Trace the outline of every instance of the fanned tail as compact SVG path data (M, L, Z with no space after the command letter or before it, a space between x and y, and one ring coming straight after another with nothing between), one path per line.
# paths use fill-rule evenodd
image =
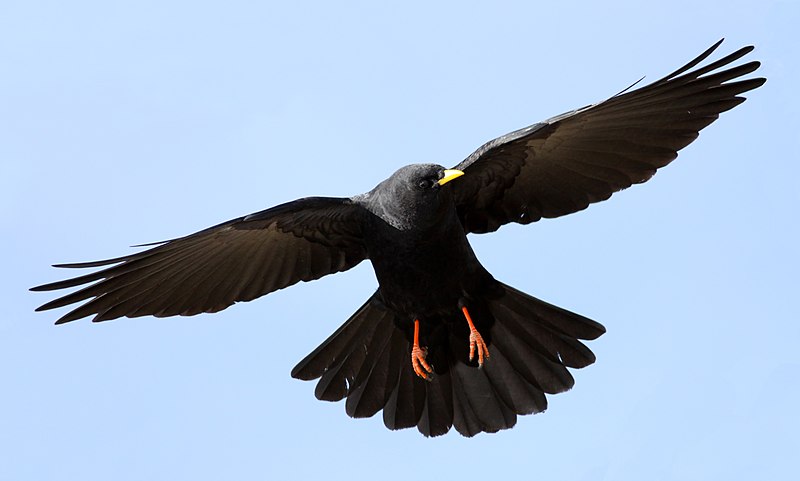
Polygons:
M377 294L369 299L347 322L293 369L292 377L305 380L320 378L315 393L319 400L337 401L346 398L346 413L353 417L370 417L382 410L385 425L391 430L416 426L426 437L446 434L453 427L464 436L507 429L515 425L517 416L542 412L547 408L546 394L562 393L573 386L574 380L567 368L582 368L593 363L596 357L580 340L596 339L605 332L604 327L595 321L544 302L504 284L499 284L501 293L476 301L476 311L491 318L479 323L489 327L487 334L491 358L479 369L466 359L463 333L452 327L463 324L463 319L447 319L451 330L438 346L430 346L436 371L431 382L424 381L413 373L410 357L411 344L409 334L398 328L395 314L379 303Z

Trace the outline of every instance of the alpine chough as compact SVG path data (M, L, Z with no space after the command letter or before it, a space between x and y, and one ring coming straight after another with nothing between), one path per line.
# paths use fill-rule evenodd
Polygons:
M380 287L343 325L292 370L293 378L317 380L316 398L331 401L346 399L346 413L353 417L370 417L383 409L384 424L392 430L416 426L426 437L444 434L452 427L465 436L511 428L519 415L541 412L547 407L546 395L567 391L575 383L567 368L581 368L595 362L595 356L580 340L593 340L606 331L600 323L539 300L494 279L478 261L466 235L491 232L508 223L526 224L579 211L636 183L644 182L677 157L677 152L697 138L699 131L745 100L739 95L763 85L765 78L740 79L760 67L757 61L729 66L754 49L748 46L704 66L698 66L720 45L721 41L681 68L648 86L622 92L600 103L577 109L489 141L452 169L428 163L405 166L367 193L348 198L308 197L244 216L134 254L102 261L55 265L66 268L103 268L94 272L31 289L45 291L90 285L38 307L39 311L83 303L57 320L57 325L92 315L94 321L150 315L158 317L214 312L294 284L350 269L367 258L372 265Z

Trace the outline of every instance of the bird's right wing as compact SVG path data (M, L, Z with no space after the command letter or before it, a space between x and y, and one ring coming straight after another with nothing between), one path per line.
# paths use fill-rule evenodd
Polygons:
M467 232L479 233L490 232L509 222L525 224L544 218L557 217L585 209L590 204L608 199L613 193L651 178L658 168L665 166L677 156L677 152L697 138L699 131L717 119L720 113L729 110L745 100L740 94L758 87L765 82L765 78L737 79L756 70L760 64L755 61L720 70L752 51L754 47L745 47L719 60L693 70L719 46L720 41L683 67L664 78L646 86L619 94L603 102L569 112L498 138L484 145L455 167L466 174L451 184L461 220Z
M236 302L250 300L301 281L308 281L352 268L366 258L361 229L364 210L348 199L313 197L286 203L258 213L232 220L184 237L164 242L145 251L109 260L59 265L55 267L84 268L111 266L89 274L32 288L35 292L56 290L95 283L43 305L37 311L48 310L88 300L59 319L58 324L94 315L93 321L103 321L120 317L192 315L222 310Z

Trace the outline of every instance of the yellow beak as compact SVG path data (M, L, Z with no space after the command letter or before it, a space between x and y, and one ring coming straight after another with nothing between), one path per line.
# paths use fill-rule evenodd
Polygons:
M463 171L453 169L449 169L444 171L444 176L437 182L441 186L449 182L454 179L464 175Z

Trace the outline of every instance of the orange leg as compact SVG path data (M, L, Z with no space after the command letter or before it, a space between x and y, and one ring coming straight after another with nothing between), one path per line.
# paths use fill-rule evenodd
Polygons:
M412 366L415 373L424 380L430 381L431 379L430 373L433 372L432 367L426 362L427 348L421 348L419 344L419 320L414 320L414 338L411 356Z
M488 349L488 347L480 334L474 325L466 306L462 307L462 311L468 323L470 331L469 344L470 349L469 354L469 360L473 360L476 349L478 354L478 359L479 369L483 366L485 360L488 360L490 356Z

